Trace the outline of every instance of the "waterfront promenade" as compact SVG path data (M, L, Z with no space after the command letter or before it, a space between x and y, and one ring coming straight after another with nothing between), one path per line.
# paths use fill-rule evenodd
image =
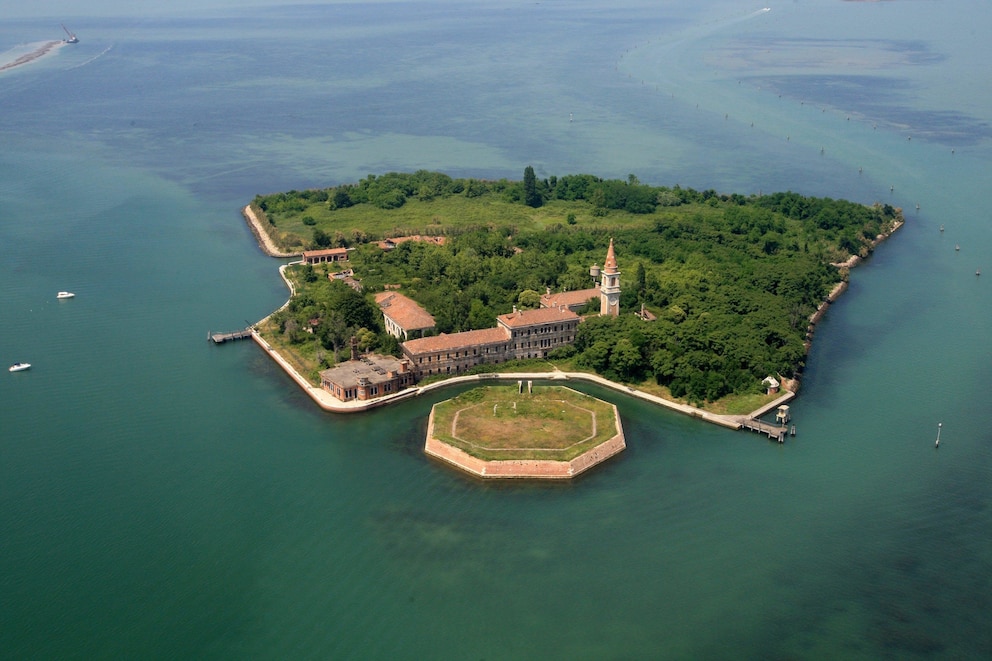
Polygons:
M370 410L453 385L480 383L496 380L569 380L589 382L632 396L679 413L728 428L738 430L750 419L759 418L795 397L796 393L787 390L779 397L752 412L742 415L719 415L685 404L677 403L623 384L617 383L592 373L555 371L549 372L525 372L491 373L457 376L423 386L417 386L371 400L359 400L341 401L325 390L309 382L262 337L256 327L271 317L271 313L251 328L251 337L321 409L337 413L352 413ZM290 297L274 314L287 306L295 293L293 283L286 275L286 268L296 262L280 265L279 273L290 291ZM258 221L248 206L243 211L250 224ZM267 236L263 231L255 236Z
M531 380L536 381L580 381L596 384L680 413L731 429L741 429L745 420L762 416L795 397L795 393L788 391L755 411L745 415L719 415L688 405L670 401L632 387L614 382L595 374L565 371L492 373L458 376L422 386L414 387L375 399L362 401L357 400L341 401L320 387L312 384L304 377L253 329L252 338L303 390L322 409L338 413L351 413L369 410L411 398L443 388L465 384L477 384L495 381Z

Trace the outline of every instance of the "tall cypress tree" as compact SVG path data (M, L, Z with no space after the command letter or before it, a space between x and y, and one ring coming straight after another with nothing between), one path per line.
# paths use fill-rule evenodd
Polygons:
M524 197L524 201L526 205L536 208L542 206L542 199L537 189L536 176L532 166L526 166L523 177Z

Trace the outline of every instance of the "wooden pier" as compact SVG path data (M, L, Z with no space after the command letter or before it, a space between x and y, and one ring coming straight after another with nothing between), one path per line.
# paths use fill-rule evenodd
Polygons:
M251 326L242 330L230 332L212 333L208 332L208 340L218 344L224 343L228 341L233 341L247 339L251 337L252 331Z
M749 418L741 422L743 429L760 433L766 434L770 440L774 440L780 443L784 443L787 434L789 430L786 426L775 425L755 418Z

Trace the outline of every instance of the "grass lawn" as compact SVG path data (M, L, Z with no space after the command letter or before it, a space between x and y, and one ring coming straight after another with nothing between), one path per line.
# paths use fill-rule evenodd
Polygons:
M613 437L617 432L614 406L606 402L561 386L535 386L532 393L520 393L515 386L487 386L473 389L434 406L434 437L483 460L534 459L568 461Z
M583 201L550 200L537 209L504 200L495 195L475 199L454 195L429 201L413 198L397 209L382 209L367 203L332 211L326 203L313 203L302 211L293 213L265 214L256 209L257 214L275 221L275 226L263 223L273 240L286 249L301 249L310 243L315 229L320 229L332 236L339 232L350 240L358 233L371 239L416 234L444 234L452 230L475 227L514 227L516 232L540 231L556 225L566 225L569 214L574 214L576 226L588 228L628 228L649 226L662 215L669 217L688 217L698 214L720 214L721 210L700 204L664 208L653 214L634 214L613 209L604 217L593 216L594 207ZM308 216L316 222L311 227L303 223L303 218Z

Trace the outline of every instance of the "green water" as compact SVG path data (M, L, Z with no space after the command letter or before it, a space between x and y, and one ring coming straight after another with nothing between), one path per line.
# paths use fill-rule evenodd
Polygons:
M714 1L682 8L632 2L605 9L595 3L338 5L231 10L220 5L186 17L77 18L70 22L82 43L0 79L0 359L35 366L0 378L0 654L9 658L864 658L989 658L992 417L985 392L991 378L992 224L982 194L990 173L988 88L973 84L976 62L987 62L988 12L967 3L845 3L822 0L757 12ZM287 295L274 261L261 255L237 211L256 193L357 180L371 172L433 168L461 176L518 177L528 163L545 175L580 172L744 193L786 189L905 207L907 225L852 275L851 287L821 323L793 412L799 435L784 445L706 425L618 395L592 390L618 404L629 443L626 452L570 484L480 483L428 459L421 452L428 410L445 392L364 415L323 414L251 343L210 346L206 332L238 328L280 306ZM50 19L11 20L0 29L0 50L46 37ZM796 53L822 55L824 39L860 53L860 64L808 62ZM741 70L734 53L770 51ZM885 63L863 61L878 54L858 39L884 44Z

